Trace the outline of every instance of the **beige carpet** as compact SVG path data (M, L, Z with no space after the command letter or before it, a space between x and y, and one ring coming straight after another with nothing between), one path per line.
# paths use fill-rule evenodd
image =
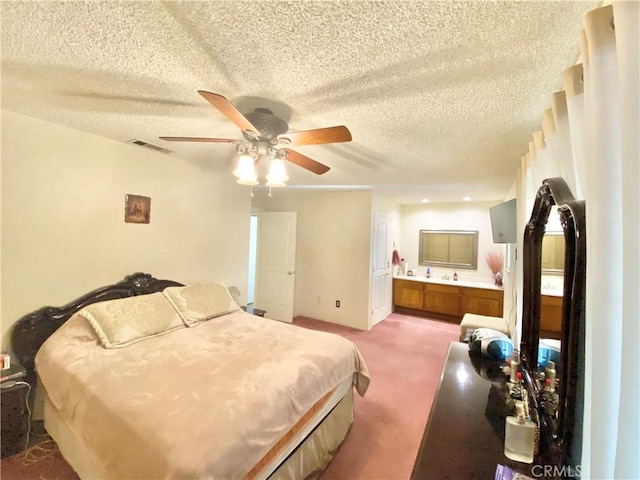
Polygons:
M439 382L450 342L458 340L460 327L455 324L396 314L392 314L369 331L361 331L300 317L293 321L298 325L338 333L348 338L358 346L370 370L371 383L365 397L355 396L355 417L352 429L322 476L321 480L405 480L410 477L422 436Z

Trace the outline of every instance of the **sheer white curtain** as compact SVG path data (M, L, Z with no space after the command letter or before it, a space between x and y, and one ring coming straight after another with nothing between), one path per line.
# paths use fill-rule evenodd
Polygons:
M639 478L640 442L638 379L638 327L640 310L638 272L639 268L638 233L640 203L639 196L640 181L638 140L640 129L639 122L638 70L640 13L638 2L621 2L589 12L585 17L586 42L583 41L585 105L585 197L587 216L587 353L586 411L591 413L585 420L585 448L583 457L590 460L588 475L592 478Z
M566 182L570 185L575 185L574 196L578 199L584 199L583 187L584 181L583 181L585 169L584 166L584 122L585 102L583 84L583 64L578 64L565 70L563 76L566 98L568 121L571 143L572 161L574 166L573 177Z
M640 55L640 1L621 1L592 11L585 15L584 32L575 42L581 46L583 63L572 66L563 73L564 91L552 94L553 126L547 112L542 120L548 148L540 148L537 131L519 170L518 197L526 207L525 222L531 211L531 202L541 179L550 176L563 176L577 198L585 200L587 219L587 256L585 402L583 428L582 477L597 479L640 479L640 234L640 99L639 95ZM524 227L523 219L519 217L519 226Z
M623 230L619 243L623 252L622 279L622 319L621 332L622 366L628 364L636 367L633 375L629 377L623 372L619 399L620 409L618 420L616 462L615 474L620 478L640 478L640 420L638 410L640 395L640 380L637 368L640 364L640 294L640 199L640 22L640 2L617 2L613 6L615 18L620 104L621 158Z
M562 169L563 177L576 198L581 198L581 188L578 187L576 172L577 167L572 147L572 139L568 113L567 96L565 91L554 92L552 99L552 106L553 118L556 130L556 143L557 143L555 159L562 164Z

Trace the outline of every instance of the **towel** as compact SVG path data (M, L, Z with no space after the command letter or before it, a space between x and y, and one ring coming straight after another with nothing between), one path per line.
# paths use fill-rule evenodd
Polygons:
M394 248L392 255L392 264L395 265L400 265L401 261L400 256L398 250L395 250Z

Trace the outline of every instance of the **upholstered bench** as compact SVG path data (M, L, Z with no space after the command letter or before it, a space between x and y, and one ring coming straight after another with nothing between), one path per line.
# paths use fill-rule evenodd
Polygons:
M460 324L460 342L467 341L470 331L479 328L487 328L499 331L509 336L511 335L510 329L507 320L501 317L495 317L466 313L463 318Z

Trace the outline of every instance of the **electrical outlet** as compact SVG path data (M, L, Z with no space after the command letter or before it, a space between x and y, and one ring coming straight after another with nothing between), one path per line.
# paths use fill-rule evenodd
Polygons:
M340 308L340 300L336 300L336 308Z

